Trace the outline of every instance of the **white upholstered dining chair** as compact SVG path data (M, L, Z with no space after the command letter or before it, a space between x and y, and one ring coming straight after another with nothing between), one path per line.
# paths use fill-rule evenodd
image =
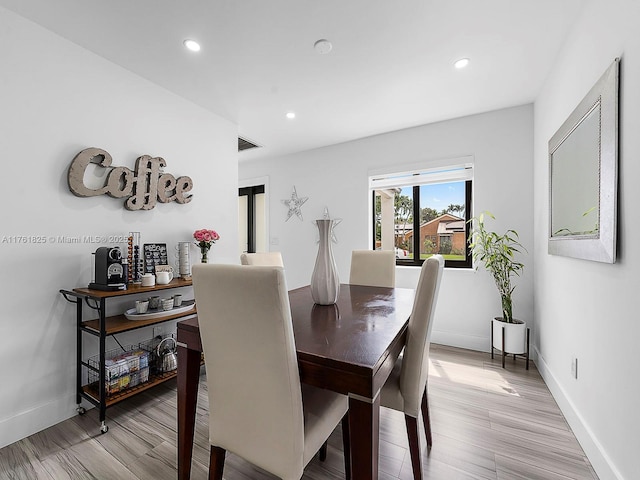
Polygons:
M395 284L395 252L392 250L352 250L349 284L386 287L394 288Z
M257 253L245 253L241 254L241 264L244 265L277 266L283 267L284 266L281 254L280 252L261 252Z
M278 266L282 267L284 266L281 254L280 252L258 252L254 253L241 253L241 264L244 265L269 266ZM326 440L321 447L319 453L321 461L325 461L327 453L328 443Z
M342 419L343 441L348 442L347 396L301 384L299 375L291 314L284 273L282 267L198 264L193 266L193 283L206 368L209 403L210 479L222 479L226 451L232 452L261 468L283 479L300 479L305 467ZM345 464L348 465L349 447L347 443L345 450Z
M432 446L432 438L428 406L427 387L430 339L434 315L445 261L441 255L433 255L423 263L415 294L413 307L408 326L407 338L403 354L398 360L392 372L381 391L381 406L404 412L411 457L414 479L422 479L422 468L419 442L418 417L421 410L423 415L423 422L428 446Z

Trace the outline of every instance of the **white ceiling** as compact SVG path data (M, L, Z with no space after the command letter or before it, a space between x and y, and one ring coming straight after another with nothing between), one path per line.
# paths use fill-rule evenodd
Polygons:
M585 0L142 0L0 0L1 5L145 78L238 124L239 135L264 146L238 155L241 160L283 155L418 125L526 103L534 101L575 18L579 15ZM312 45L322 37L332 42L334 48L327 56L316 53ZM203 47L198 54L186 51L181 42L186 38L196 39ZM466 69L456 71L452 62L464 56L472 61ZM289 110L298 114L293 121L284 117Z

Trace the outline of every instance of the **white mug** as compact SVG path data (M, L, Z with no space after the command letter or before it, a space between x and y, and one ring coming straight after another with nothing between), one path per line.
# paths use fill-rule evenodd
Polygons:
M143 287L147 287L154 286L155 284L155 279L156 281L154 274L150 273L146 273L141 276L141 284Z
M169 271L162 271L156 273L156 280L158 284L166 284L170 283L173 279L173 272Z

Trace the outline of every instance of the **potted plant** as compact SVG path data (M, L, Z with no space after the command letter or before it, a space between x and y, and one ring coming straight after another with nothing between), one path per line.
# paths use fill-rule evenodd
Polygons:
M510 228L502 236L485 228L485 214L495 220L494 216L489 212L483 212L479 217L475 217L469 221L472 227L468 239L474 262L481 262L492 275L501 298L502 316L494 318L492 322L492 347L502 351L504 355L508 353L515 354L528 354L528 345L525 339L527 330L525 322L514 318L513 311L512 295L515 287L512 283L512 276L519 276L525 266L516 260L516 255L527 251L519 241L518 233ZM504 346L503 342L503 328L504 330Z

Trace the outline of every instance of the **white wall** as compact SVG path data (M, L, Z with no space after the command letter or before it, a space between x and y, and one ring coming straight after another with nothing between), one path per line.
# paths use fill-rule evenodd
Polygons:
M212 250L215 261L237 262L237 127L0 7L0 158L3 179L0 230L0 264L2 268L2 307L0 318L0 448L75 414L75 307L64 300L57 290L87 285L90 279L90 255L100 244L63 244L50 239L57 236L118 235L142 231L142 242L166 242L171 249L179 241L188 241L196 228L215 228L223 237ZM78 198L68 191L66 173L74 154L89 146L102 147L112 154L115 165L133 168L136 157L145 154L164 157L167 163L166 172L193 178L193 201L187 205L159 204L151 211L130 212L123 209L123 200L106 197ZM12 243L12 236L44 236L45 244ZM150 339L152 331L138 331L139 335ZM127 343L131 338L125 335L120 342Z
M308 284L313 270L317 249L316 243L317 230L312 221L321 217L326 205L332 217L344 219L335 231L339 241L333 248L342 282L348 282L351 250L369 248L369 201L368 179L369 171L396 165L424 164L444 158L473 155L475 159L474 201L476 213L487 209L496 215L495 230L517 229L526 248L532 250L532 145L533 110L531 105L527 105L399 131L280 158L250 162L239 161L240 182L253 177L269 177L270 249L282 251L290 288ZM500 313L500 300L491 277L484 271L447 269L444 274L438 305L438 312L432 338L435 342L489 351L489 320ZM515 297L515 315L529 322L533 320L532 287L532 258L527 255L525 274L518 281ZM300 197L310 197L302 208L304 223L294 217L285 223L287 208L280 201L289 198L294 184ZM417 283L418 268L403 267L397 269L396 286L414 288Z
M640 94L637 87L640 83L640 3L629 0L600 0L589 2L570 34L535 105L534 188L535 270L535 315L537 330L538 366L601 479L638 479L640 442L640 414L638 409L640 360L637 351L640 323L637 313L638 279L640 224L635 211L640 202L638 153L640 149ZM621 57L618 262L612 265L547 255L548 218L548 141L615 58ZM571 378L571 360L578 357L578 380Z

